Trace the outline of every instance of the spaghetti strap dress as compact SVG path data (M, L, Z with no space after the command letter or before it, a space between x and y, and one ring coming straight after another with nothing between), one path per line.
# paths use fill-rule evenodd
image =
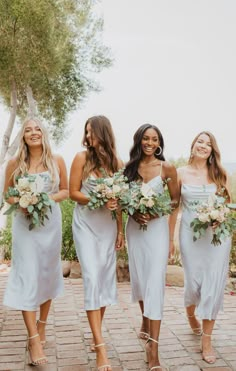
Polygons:
M219 310L223 310L223 304L224 292L229 266L229 257L231 245L231 238L227 238L221 245L214 246L211 242L212 238L212 229L208 228L206 235L194 242L192 230L190 224L196 215L196 213L191 206L193 201L206 201L211 193L216 193L216 186L213 182L212 184L200 185L182 184L181 190L182 208L182 215L180 225L180 247L181 255L184 271L185 288L184 299L184 303L186 307L193 305L197 307L196 312L201 319L205 319L212 320L216 319Z
M52 207L52 212L48 212L48 220L45 219L45 225L36 227L29 232L29 222L21 211L17 211L13 217L12 224L12 257L11 268L6 289L3 304L17 310L28 311L36 311L39 306L47 301L63 294L64 290L62 269L60 256L62 239L62 223L61 212L59 204L55 203ZM54 185L49 171L40 173L30 174L32 178L35 174L35 181L43 182L43 187L42 191L48 193L54 193L58 192L59 186L59 175Z
M104 207L94 210L90 210L84 205L77 204L74 210L72 230L77 254L81 266L84 290L84 306L85 310L96 310L106 306L116 304L117 302L116 275L116 257L115 244L117 233L117 228L116 221L112 219L110 211ZM95 185L92 176L90 180L86 180L82 182L81 192L88 195Z
M138 223L134 221L134 219L130 217L128 221L126 233L127 233L128 249L129 263L131 286L131 296L133 302L143 301L144 307L144 316L152 320L161 320L163 315L164 295L165 291L166 273L169 250L169 234L168 221L166 216L165 216L148 221L147 231L140 230ZM150 180L147 184L158 194L163 192L163 182L161 174Z

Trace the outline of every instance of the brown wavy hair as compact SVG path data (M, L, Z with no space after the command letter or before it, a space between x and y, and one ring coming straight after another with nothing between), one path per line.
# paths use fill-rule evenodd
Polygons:
M118 170L118 161L116 151L115 139L111 124L108 118L104 116L100 115L98 116L94 116L88 119L85 124L84 130L84 134L83 138L82 143L87 149L86 154L86 161L83 172L83 179L85 179L94 171L104 168L107 173L112 174ZM89 144L87 137L87 125L90 124L91 126L92 133L98 142L98 148L97 150Z
M230 199L230 196L229 191L226 186L227 180L227 173L225 169L223 167L221 163L221 156L219 148L215 137L211 132L207 131L202 131L195 137L191 145L191 153L192 153L193 146L194 146L200 135L204 134L208 136L210 140L212 148L211 154L207 160L208 174L211 181L216 184L217 188L217 192L221 195L223 190L223 196L227 198L225 199ZM191 154L187 164L192 164L193 158Z

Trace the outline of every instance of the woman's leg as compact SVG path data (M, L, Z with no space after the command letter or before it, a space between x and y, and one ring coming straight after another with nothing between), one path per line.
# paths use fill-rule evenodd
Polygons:
M203 330L201 342L202 354L204 360L208 363L215 363L216 359L216 356L214 351L212 347L211 341L211 337L215 322L215 320L209 320L203 319L202 324L203 322Z
M94 352L95 350L96 352L95 344L95 340L93 336L92 341L90 345L90 350ZM105 313L106 307L102 307L100 308L101 314L101 323L103 319Z
M142 322L140 330L139 337L141 339L146 340L148 339L150 334L149 335L150 322L149 318L148 318L143 315L144 311L144 306L143 301L139 301L139 305L141 310L142 316Z
M100 367L104 365L108 365L101 370L104 371L111 371L111 366L109 366L109 362L107 356L105 346L102 346L104 345L98 347L98 345L103 344L105 345L104 342L102 335L102 319L105 312L105 307L102 308L97 310L91 310L87 311L87 315L90 326L93 336L95 344L97 356L97 367Z
M38 336L34 336L38 334L38 332L36 324L36 311L22 311L23 318L28 332L28 338L34 337L33 338L28 340L28 346L30 353L32 361L32 362L36 362L38 364L43 364L47 362L42 346L40 342L40 337Z
M195 315L195 311L196 307L195 305L191 305L191 306L186 307L186 313L189 323L194 334L199 335L201 335L202 331L200 322L197 319Z
M40 336L40 341L44 344L46 340L45 331L48 315L50 308L52 300L48 300L48 301L40 305L40 315L38 323L37 321L37 326L38 332Z
M147 358L149 366L150 369L155 366L159 366L160 364L159 359L158 348L159 336L160 332L161 320L150 320L150 339L147 343L146 346L147 354Z

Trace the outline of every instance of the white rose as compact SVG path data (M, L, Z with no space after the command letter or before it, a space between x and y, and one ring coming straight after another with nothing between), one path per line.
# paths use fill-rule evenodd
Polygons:
M25 191L30 189L30 185L28 179L26 178L19 178L17 183L16 188L21 192Z
M112 186L114 181L113 178L107 178L105 181L108 186Z
M207 214L202 214L204 213L198 215L198 219L202 222L205 223L209 221L209 215Z
M113 186L112 190L114 194L119 193L121 189L121 187L117 185L113 185Z
M38 199L37 196L33 195L31 198L30 204L33 205L37 204L38 203Z
M20 207L25 208L27 208L30 204L30 197L28 195L24 195L20 198L19 203Z
M151 199L149 199L146 204L146 206L150 208L154 206L154 201Z
M213 210L210 212L210 216L212 220L217 220L218 216L219 218L220 212L217 210Z

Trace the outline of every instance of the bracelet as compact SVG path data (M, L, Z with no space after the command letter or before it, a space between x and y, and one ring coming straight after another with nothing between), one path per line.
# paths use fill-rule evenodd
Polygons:
M122 232L119 232L117 233L121 235L124 236L124 233Z

